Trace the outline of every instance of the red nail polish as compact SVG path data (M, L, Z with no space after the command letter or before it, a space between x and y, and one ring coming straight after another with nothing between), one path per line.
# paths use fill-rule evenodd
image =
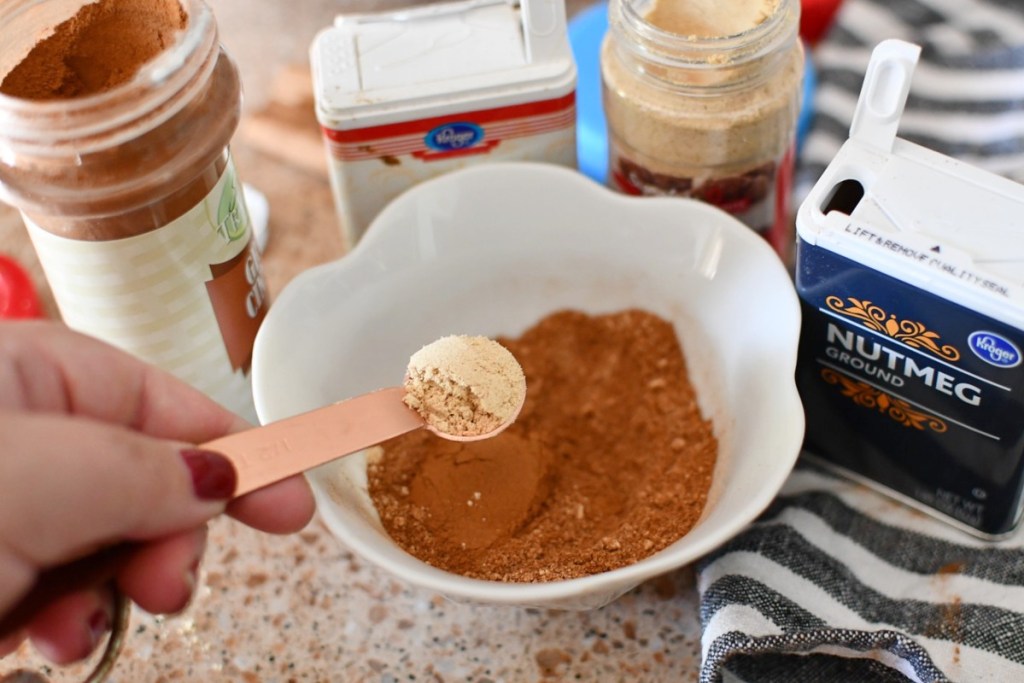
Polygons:
M231 498L237 485L237 474L231 462L221 454L216 452L192 448L182 450L181 454L190 471L195 495L202 500L223 500Z
M94 646L99 642L110 627L111 618L106 609L101 608L92 613L87 622L87 626Z

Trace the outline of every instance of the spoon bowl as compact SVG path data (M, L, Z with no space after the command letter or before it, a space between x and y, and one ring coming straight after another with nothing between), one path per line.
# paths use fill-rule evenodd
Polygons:
M521 399L516 407L515 407L511 417L496 428L486 433L471 435L458 435L446 433L428 424L426 426L427 430L442 438L452 441L461 442L473 442L493 438L504 431L513 424L520 413L525 403L525 394L523 394Z

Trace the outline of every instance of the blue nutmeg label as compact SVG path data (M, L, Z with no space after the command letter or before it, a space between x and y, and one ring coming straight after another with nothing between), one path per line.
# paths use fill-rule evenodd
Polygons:
M1020 516L1024 473L1024 374L1020 365L1024 334L1020 330L832 252L803 242L799 244L797 286L803 312L797 379L807 416L806 449L812 454L933 509L985 535L997 536L1012 530Z

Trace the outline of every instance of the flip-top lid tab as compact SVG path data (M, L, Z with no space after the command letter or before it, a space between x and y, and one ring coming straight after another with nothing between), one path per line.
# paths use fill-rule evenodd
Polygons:
M884 41L877 46L872 53L851 125L849 138L860 141L887 152L891 151L910 88L911 81L921 50L919 46L903 41L893 39Z

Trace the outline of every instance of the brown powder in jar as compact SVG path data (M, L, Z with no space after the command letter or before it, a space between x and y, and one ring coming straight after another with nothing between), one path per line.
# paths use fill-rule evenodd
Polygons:
M723 0L687 0L687 2L667 2L663 0L655 0L644 18L652 25L661 29L681 36L713 38L737 35L763 22L777 10L778 0L761 0L737 2L723 2Z
M98 2L57 3L0 3L0 41L12 49L0 51L0 73L7 95L0 98L0 117L14 125L0 131L0 197L20 209L65 323L174 374L249 420L255 419L248 369L254 337L269 305L245 206L243 190L231 165L228 144L240 118L240 86L237 69L220 46L212 10L204 0L102 0Z
M71 18L55 27L53 34L36 44L28 55L0 82L0 94L34 100L66 99L101 93L130 80L142 67L172 44L180 31L186 27L188 18L177 0L100 0L84 6Z
M653 173L698 181L743 173L768 161L777 162L790 147L799 107L800 84L803 72L803 53L798 41L788 48L774 71L761 78L752 77L764 60L730 66L729 60L719 55L708 58L708 65L718 65L715 69L657 68L647 64L646 68L666 81L662 84L636 75L636 65L627 64L616 56L614 42L607 39L602 45L601 67L606 115L614 131L610 141L614 150ZM695 27L656 6L646 18L653 26L692 41ZM727 29L720 26L701 31L720 36ZM777 0L765 0L757 4L769 8L779 5ZM748 83L748 87L731 87L734 81ZM699 95L688 92L689 87L698 89ZM679 12L685 12L687 5L679 5Z
M520 418L502 434L484 441L455 444L421 431L386 442L368 465L369 490L386 530L401 547L431 565L469 577L515 582L533 582L575 578L628 565L661 550L689 532L703 510L718 450L711 423L701 417L680 344L670 323L646 311L632 310L597 316L566 310L547 316L517 339L498 339L521 363L530 387Z
M91 139L89 152L80 154L78 164L67 163L66 155L51 156L36 154L15 157L7 166L0 164L0 181L7 185L8 193L26 202L20 208L33 223L51 233L76 240L101 241L127 238L161 228L199 204L213 189L227 167L229 156L227 146L240 120L240 84L237 69L225 53L219 49L210 57L216 61L205 84L188 83L187 96L177 93L162 106L147 112L139 109L139 119L129 124L139 129L138 136L106 147ZM0 92L24 99L73 99L92 92L73 84L85 74L109 74L105 87L97 85L102 78L89 77L89 82L106 90L125 84L117 79L130 80L147 62L172 46L190 26L189 11L177 0L100 0L82 7L74 17L53 27L1 81ZM163 106L173 106L178 110L165 121ZM123 131L115 126L105 134L117 139Z

